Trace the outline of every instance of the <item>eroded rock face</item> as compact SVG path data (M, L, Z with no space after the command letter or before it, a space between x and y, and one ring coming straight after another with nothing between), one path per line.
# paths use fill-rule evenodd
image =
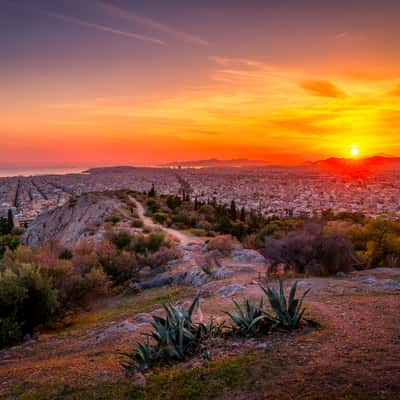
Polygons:
M231 257L233 261L246 263L250 263L265 264L265 259L261 254L254 250L246 249L237 249L232 253Z
M353 278L354 281L367 284L377 284L378 282L379 281L375 278L371 276L360 276L362 277L357 277Z
M57 239L65 246L69 247L79 242L82 238L89 237L100 238L104 232L103 226L107 218L121 210L127 206L119 199L111 193L87 193L77 198L73 198L63 206L42 214L31 224L24 235L23 240L27 245L32 245L52 239Z

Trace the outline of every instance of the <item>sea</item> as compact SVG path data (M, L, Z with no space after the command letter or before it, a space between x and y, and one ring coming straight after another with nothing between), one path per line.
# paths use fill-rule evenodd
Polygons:
M61 175L75 173L81 173L89 168L85 167L59 167L37 168L0 168L0 177L28 176L49 175Z

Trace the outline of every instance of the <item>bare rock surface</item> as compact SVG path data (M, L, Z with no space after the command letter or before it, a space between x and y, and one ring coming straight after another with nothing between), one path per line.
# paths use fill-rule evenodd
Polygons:
M37 243L46 241L54 238L60 241L64 246L71 246L79 242L82 238L89 237L101 238L104 231L104 224L109 217L125 209L126 205L116 196L112 192L106 193L90 193L84 194L76 198L71 198L66 204L51 211L43 213L31 224L24 235L23 240L27 245L33 245Z
M220 288L219 290L218 288L217 294L222 298L232 296L242 291L246 288L244 285L236 284L232 284Z

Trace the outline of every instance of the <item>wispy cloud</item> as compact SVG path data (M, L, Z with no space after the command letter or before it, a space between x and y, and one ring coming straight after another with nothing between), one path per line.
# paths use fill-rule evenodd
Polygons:
M208 41L207 41L202 38L183 31L179 30L174 27L158 21L138 14L132 11L128 11L119 7L103 2L99 2L100 7L109 15L123 19L129 21L140 24L160 32L166 33L177 38L181 39L186 42L197 45L205 46L209 45Z
M57 19L67 23L69 23L104 32L107 32L112 34L134 39L143 41L148 42L159 45L164 45L165 43L161 40L157 38L128 31L116 29L112 27L91 22L70 16L65 15L60 13L38 10L43 14L48 16L48 17Z
M349 37L350 36L348 32L346 31L344 31L339 33L335 36L336 38L337 39L344 39Z
M345 97L346 95L342 90L332 83L328 81L310 80L299 82L299 86L311 94L317 96L323 97L336 98Z

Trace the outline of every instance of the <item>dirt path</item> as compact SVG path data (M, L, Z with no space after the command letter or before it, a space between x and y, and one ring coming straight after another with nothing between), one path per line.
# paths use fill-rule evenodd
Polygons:
M266 399L298 400L303 399L391 399L400 399L400 315L398 311L400 304L400 294L398 290L393 291L358 283L348 280L310 278L304 281L312 285L313 290L306 301L306 306L313 317L321 324L321 328L308 334L298 336L280 343L279 348L271 353L269 361L274 365L279 365L279 371L272 377L262 382L253 398L257 400ZM248 394L238 392L230 395L234 399L248 399Z
M137 207L137 211L140 218L143 221L144 225L153 228L162 230L166 233L175 238L184 246L192 244L197 244L201 245L204 244L204 241L196 237L192 237L174 229L165 227L159 224L153 222L153 220L145 215L145 211L143 205L134 198L131 197L131 201L135 203Z

